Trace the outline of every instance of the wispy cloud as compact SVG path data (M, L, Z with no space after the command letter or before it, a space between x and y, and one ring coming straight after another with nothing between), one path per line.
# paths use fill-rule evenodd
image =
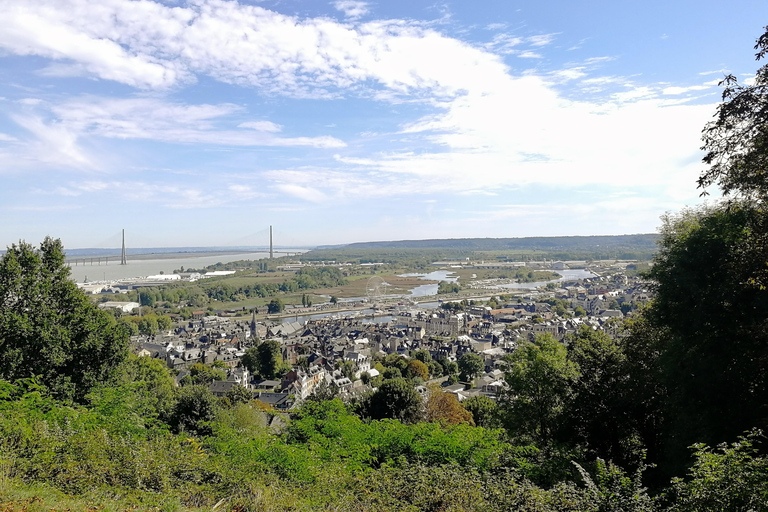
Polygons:
M344 13L347 18L353 19L357 19L368 13L368 4L369 3L357 0L336 0L333 4L336 9Z

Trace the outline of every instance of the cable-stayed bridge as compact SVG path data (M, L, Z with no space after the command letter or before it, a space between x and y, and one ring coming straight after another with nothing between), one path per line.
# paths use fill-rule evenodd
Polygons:
M269 245L249 245L242 243L253 239L253 237L244 237L232 242L240 242L222 246L206 247L147 247L131 249L126 246L126 240L124 230L99 243L96 247L87 249L78 249L67 251L66 263L71 266L89 265L94 266L113 264L127 265L130 259L149 259L153 257L163 258L163 254L167 255L184 253L191 254L246 252L261 252L268 253L270 259L277 255L297 255L303 252L284 248L274 249L272 227L267 228L255 234L260 235L269 234ZM120 248L114 247L121 244Z

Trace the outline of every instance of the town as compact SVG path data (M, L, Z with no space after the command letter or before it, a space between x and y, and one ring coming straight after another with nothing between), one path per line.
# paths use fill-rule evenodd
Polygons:
M419 302L400 296L384 296L378 288L372 296L342 301L335 299L315 304L288 305L274 315L239 310L217 311L195 310L187 321L176 316L176 322L152 334L135 334L131 339L135 354L163 361L175 374L177 384L206 384L214 395L224 397L236 388L277 411L288 411L319 391L351 400L375 389L385 379L403 376L417 379L417 391L425 395L427 385L436 384L462 401L480 395L495 401L506 385L504 378L505 360L524 340L533 341L537 335L546 334L565 344L580 327L603 332L614 338L623 336L623 318L651 299L647 284L637 276L635 261L607 261L591 263L585 278L552 280L535 287L509 289L509 278L477 279L443 293L419 297ZM456 269L495 270L523 267L523 263L501 263L437 261L433 267L449 272ZM562 272L572 266L586 266L586 262L529 262L527 267ZM252 356L260 345L269 345L274 353L270 364L254 365ZM99 306L128 312L141 309L138 303L108 301ZM280 270L299 271L306 264L281 265ZM387 286L383 278L376 277L368 279ZM368 273L371 264L361 269Z

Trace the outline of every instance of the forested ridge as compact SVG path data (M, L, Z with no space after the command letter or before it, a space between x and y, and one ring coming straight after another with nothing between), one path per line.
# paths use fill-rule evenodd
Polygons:
M750 86L726 77L723 101L713 121L704 128L705 170L698 186L718 185L726 195L722 203L665 216L649 276L656 295L651 303L628 320L617 338L584 327L562 343L545 334L523 344L505 358L506 391L495 401L477 398L460 403L433 386L423 400L413 388L423 380L426 353L382 361L393 368L372 393L344 403L327 387L285 417L238 391L219 399L194 379L179 388L163 362L128 354L128 332L112 316L97 309L67 278L60 241L47 239L37 248L23 242L9 248L0 261L0 489L4 510L187 509L245 510L674 511L768 510L768 454L762 433L768 426L768 185L768 66L762 66ZM768 27L755 46L759 60L768 52ZM475 371L469 358L459 362L467 378Z

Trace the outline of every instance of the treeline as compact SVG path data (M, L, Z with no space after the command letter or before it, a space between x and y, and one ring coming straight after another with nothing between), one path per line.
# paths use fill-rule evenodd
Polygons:
M291 293L320 288L343 286L348 282L339 269L331 267L321 267L317 268L303 268L299 270L291 277L280 283L266 283L256 282L248 284L233 284L226 279L217 279L213 281L191 284L171 284L159 287L139 289L138 295L141 305L152 306L162 301L172 304L186 303L193 306L200 307L207 305L210 301L229 302L236 302L251 298L263 298L272 297L281 293Z
M361 251L374 250L378 251L411 250L416 249L449 251L454 254L491 251L526 252L541 252L549 254L574 255L611 258L628 259L647 259L655 253L658 234L638 234L636 235L544 237L443 239L391 241L383 242L367 242L319 249L330 251ZM619 255L631 257L621 258Z

